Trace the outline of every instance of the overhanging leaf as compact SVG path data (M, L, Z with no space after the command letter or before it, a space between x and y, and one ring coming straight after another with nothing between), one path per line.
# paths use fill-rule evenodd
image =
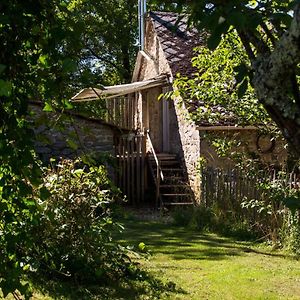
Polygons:
M0 79L0 96L4 96L9 97L11 95L12 89L12 83L8 81L3 81L5 80Z
M71 139L67 139L66 141L70 148L74 150L77 150L78 148L78 146L76 142L73 142L75 141Z
M46 187L42 187L40 190L40 196L41 200L47 200L51 195L51 194L47 188Z
M54 110L51 104L47 102L46 102L44 107L43 110L45 112L53 112Z
M246 64L242 63L240 65L234 68L234 71L238 73L236 74L235 78L237 82L237 83L241 83L244 79L248 72L248 68L247 68Z
M66 58L63 62L62 67L64 72L68 73L69 72L75 72L77 69L77 64L75 60L74 62L74 60L70 58Z
M2 64L0 64L0 74L5 70L6 66Z

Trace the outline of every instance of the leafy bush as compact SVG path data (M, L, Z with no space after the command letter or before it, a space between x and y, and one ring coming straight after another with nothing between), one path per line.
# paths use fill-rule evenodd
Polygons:
M203 230L208 230L212 228L213 220L213 214L211 210L212 209L207 208L203 205L200 205L195 207L189 208L184 208L174 209L174 211L172 211L172 216L174 224L178 226L188 226L202 231Z
M208 231L217 232L227 236L235 237L235 238L243 240L247 240L252 239L257 237L256 233L251 226L251 224L245 220L239 219L235 216L229 211L224 211L218 207L216 203L210 207L206 207L205 205L201 204L195 207L183 209L184 208L176 209L172 212L172 216L174 224L178 226L185 226L193 228L199 231Z
M34 233L35 239L39 241L34 250L35 257L39 257L38 267L49 274L70 277L77 281L87 281L91 282L122 275L130 265L130 260L123 248L112 240L112 231L123 229L121 225L113 220L113 207L118 195L108 178L104 167L81 167L81 161L62 160L58 165L47 172L44 179L46 188L45 192L47 197L47 201L40 201L41 217L40 222Z
M206 207L203 205L198 205L194 210L193 217L191 222L194 224L195 224L196 228L201 231L206 230L212 229L214 220L214 216L212 211L211 209Z
M173 221L174 225L179 226L187 226L190 224L193 214L193 208L175 208L172 212L171 210L171 214Z
M283 224L281 228L280 233L279 235L281 240L284 247L293 253L297 255L300 255L300 215L299 211L295 213L288 212L290 213L286 213Z
M14 229L7 231L2 221L0 229L6 232L5 240L11 243L2 244L0 251L1 258L0 287L4 295L17 290L29 300L30 292L28 284L24 285L24 274L43 276L48 278L70 280L76 283L105 283L109 280L136 274L137 269L130 259L128 250L113 240L113 232L123 230L123 226L114 220L114 210L120 197L118 191L109 180L104 166L84 166L82 161L61 160L57 165L45 170L43 179L44 183L33 191L33 196L31 200L35 212L26 218L26 209L20 219L18 225L25 227L18 231ZM27 220L31 216L35 216L33 220ZM8 276L4 277L5 271ZM0 239L2 235L0 231Z

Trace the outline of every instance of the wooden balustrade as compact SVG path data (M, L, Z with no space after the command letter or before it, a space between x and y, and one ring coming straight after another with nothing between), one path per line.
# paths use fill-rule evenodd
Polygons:
M128 94L128 95L116 97L111 98L109 97L102 101L106 101L106 106L105 121L109 123L117 126L120 128L127 129L131 130L135 128L134 118L135 114L136 105L137 103L135 94Z
M129 202L135 205L144 202L145 192L147 182L146 161L145 163L146 155L146 138L144 135L140 135L128 134L129 135L124 135L116 139L115 151L116 153L117 165L115 175L116 184L127 197Z

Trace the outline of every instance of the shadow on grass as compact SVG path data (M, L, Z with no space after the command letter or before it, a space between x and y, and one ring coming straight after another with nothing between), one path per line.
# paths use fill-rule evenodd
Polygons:
M260 251L250 247L253 243L246 241L237 241L233 238L219 236L215 234L210 234L198 232L187 228L179 227L168 224L158 223L158 222L130 220L125 222L126 231L119 238L128 244L136 245L140 242L144 242L148 246L151 253L158 254L166 254L176 260L191 259L204 260L218 260L229 259L234 256L239 256L246 255L246 253L252 253L270 256L287 258L287 256L279 253L268 252Z
M147 296L147 299L158 299L163 295L169 295L173 293L180 294L187 294L182 288L177 287L175 283L170 281L165 283L148 273L141 270L139 277L141 278L130 279L124 280L125 279L120 279L109 282L90 285L86 284L74 284L73 282L67 281L48 280L43 276L36 276L31 278L31 281L36 291L40 294L47 295L54 299L65 299L76 300L80 299L84 300L93 299L105 300L120 299L132 300L145 299L142 297Z

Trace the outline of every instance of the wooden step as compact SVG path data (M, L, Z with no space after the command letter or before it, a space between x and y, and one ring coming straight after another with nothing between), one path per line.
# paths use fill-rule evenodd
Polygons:
M176 161L171 160L167 161L159 161L159 163L161 167L168 166L179 167L179 163ZM153 161L151 161L151 164L156 167L156 163L153 159Z
M193 202L163 202L163 205L166 206L170 205L171 206L180 205L178 206L183 205L193 205Z
M183 172L183 169L181 168L162 168L164 167L161 168L164 173L164 171L169 172Z
M157 155L158 160L160 161L171 160L176 160L177 162L176 155ZM153 155L149 155L148 158L151 160L155 160L154 156Z
M165 197L173 197L171 196L176 197L181 197L190 196L188 197L192 196L190 194L182 193L183 194L175 193L176 194L170 193L162 193L161 195Z
M179 167L179 165L178 161L174 160L169 160L165 161L160 161L160 165L163 167L164 166L175 166Z
M187 205L193 205L193 197L190 191L189 186L186 181L184 170L181 166L180 162L175 154L161 153L157 155L164 178L160 183L159 189L160 191L161 204L164 206ZM149 154L148 159L148 163L150 168L154 183L156 184L156 174L157 168L154 156Z
M160 187L163 188L189 188L189 186L185 184L161 184Z
M163 182L168 181L180 180L185 182L186 181L184 177L182 176L177 176L173 175L175 176L164 176L164 178Z
M176 154L168 153L157 153L157 155L156 153L157 157L172 157L176 158L178 156Z

